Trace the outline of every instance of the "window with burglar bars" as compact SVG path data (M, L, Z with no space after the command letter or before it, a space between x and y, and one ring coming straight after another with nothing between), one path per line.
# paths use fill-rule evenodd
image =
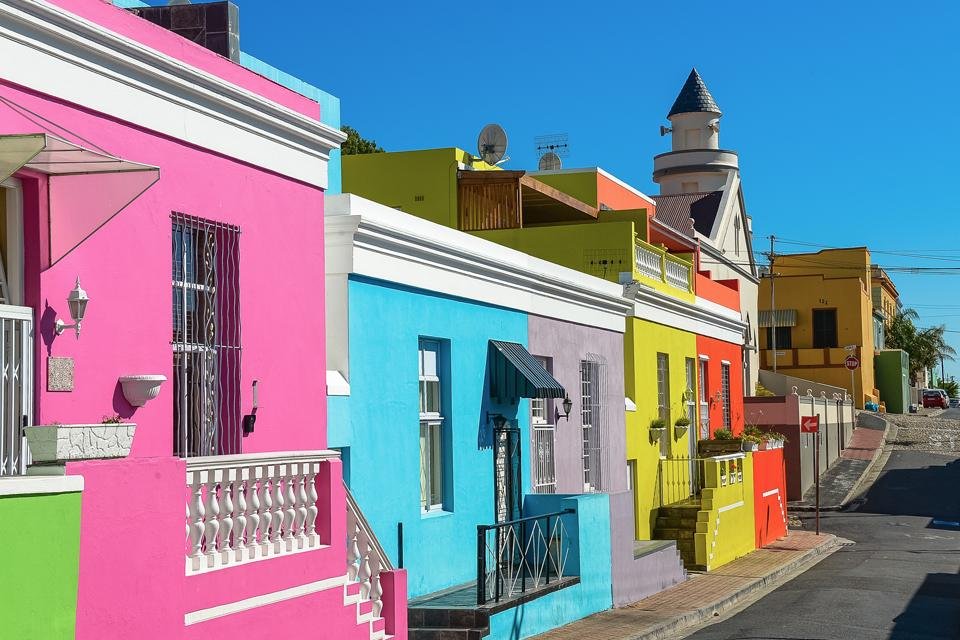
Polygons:
M602 476L601 445L603 429L603 409L602 405L603 389L603 367L600 361L592 359L580 361L581 379L581 417L583 448L584 491L589 492L603 491Z
M721 368L721 389L723 413L723 427L728 430L731 426L731 405L730 382L730 364L726 363L722 363Z
M668 354L662 353L657 353L657 390L658 410L659 418L664 421L665 428L661 434L660 439L660 448L661 456L665 456L669 455L669 444L668 435L671 430L670 410L669 403L670 398L669 385L669 358Z
M172 216L172 265L173 317L172 338L174 366L174 453L182 457L237 454L241 452L240 372L241 348L239 285L239 228L174 212Z
M555 452L555 427L552 423L554 419L552 403L546 398L531 398L530 402L531 418L533 476L532 483L534 493L555 493L556 489ZM533 357L548 371L552 372L552 364L549 358L538 356Z

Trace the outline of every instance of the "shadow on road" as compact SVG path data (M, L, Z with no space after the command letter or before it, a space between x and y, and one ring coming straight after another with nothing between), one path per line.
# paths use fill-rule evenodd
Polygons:
M939 573L932 573L927 575L923 583L913 596L904 611L894 619L894 626L889 636L889 640L913 640L919 637L926 638L956 638L960 632L960 575Z
M919 468L889 469L875 482L866 495L858 511L862 513L870 513L900 516L914 516L927 517L948 522L960 521L960 459L941 465L933 465Z

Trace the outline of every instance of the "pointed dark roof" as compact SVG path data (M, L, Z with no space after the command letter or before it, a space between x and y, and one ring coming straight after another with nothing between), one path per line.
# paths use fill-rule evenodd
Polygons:
M710 112L721 114L720 109L696 69L693 68L668 114L667 118L679 113Z

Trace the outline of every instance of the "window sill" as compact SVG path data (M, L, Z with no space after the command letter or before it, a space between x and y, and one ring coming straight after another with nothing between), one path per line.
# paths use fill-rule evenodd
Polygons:
M452 516L454 512L441 509L438 508L427 511L421 511L421 519L431 519L441 517Z

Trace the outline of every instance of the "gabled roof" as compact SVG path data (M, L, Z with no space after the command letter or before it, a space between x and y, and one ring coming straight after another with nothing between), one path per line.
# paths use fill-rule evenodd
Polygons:
M654 196L656 207L655 218L674 229L686 235L693 237L694 230L705 236L709 236L713 228L716 218L719 214L719 207L723 194L722 190L715 191ZM693 229L689 221L693 218Z
M693 68L675 101L667 116L669 118L676 114L702 112L722 113L698 72Z

